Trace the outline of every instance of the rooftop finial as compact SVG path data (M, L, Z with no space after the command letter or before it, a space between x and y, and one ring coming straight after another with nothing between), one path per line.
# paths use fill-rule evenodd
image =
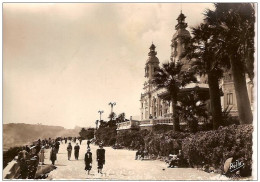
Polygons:
M148 54L149 56L153 56L151 55L155 56L157 54L155 50L156 47L153 43L152 41L152 43L149 49L150 49L150 52Z

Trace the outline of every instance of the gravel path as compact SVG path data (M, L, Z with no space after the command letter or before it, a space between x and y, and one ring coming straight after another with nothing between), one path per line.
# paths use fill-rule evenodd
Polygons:
M84 169L84 155L87 148L86 141L83 141L80 147L79 160L74 160L74 150L72 156L72 160L68 162L66 147L68 147L64 143L60 145L60 148L56 163L57 169L50 173L47 179L59 180L64 179L70 180L75 179L92 179L100 180L104 179L115 180L228 180L228 178L217 174L211 173L207 173L196 169L190 168L167 168L167 166L164 162L156 160L146 160L142 161L138 160L134 160L135 156L135 151L131 151L123 149L115 150L109 147L105 147L106 153L106 163L104 166L103 173L102 175L97 172L96 152L97 146L91 145L91 148L93 156L93 166L89 176ZM49 158L49 154L47 154L48 160L45 162L50 164ZM73 142L72 144L73 148L75 145Z

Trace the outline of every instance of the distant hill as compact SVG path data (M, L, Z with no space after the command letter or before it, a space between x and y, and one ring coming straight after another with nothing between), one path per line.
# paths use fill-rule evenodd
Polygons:
M59 126L54 126L30 124L18 123L12 123L8 124L3 124L3 144L4 150L5 150L11 147L24 145L26 144L30 144L30 143L39 139L51 138L62 137L69 137L67 136L75 137L79 136L79 133L81 129L81 127L75 127L75 129L67 129L63 127Z

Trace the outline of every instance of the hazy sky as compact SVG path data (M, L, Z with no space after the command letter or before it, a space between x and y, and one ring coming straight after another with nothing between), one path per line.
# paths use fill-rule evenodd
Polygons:
M153 3L95 3L59 3L55 4L47 3L38 3L34 4L24 3L19 4L13 3L4 3L3 8L3 115L4 123L16 122L31 123L40 123L50 125L59 125L68 128L72 128L76 125L85 127L94 126L95 120L99 119L98 109L105 110L101 118L106 120L110 112L109 102L113 101L117 103L113 110L118 114L125 111L127 117L140 115L140 98L144 81L144 66L152 40L157 47L158 57L161 62L169 60L171 39L175 31L176 19L180 13L181 5L183 13L187 16L186 21L189 26L195 26L202 22L204 12L206 8L212 8L213 4L183 3L163 3L159 4Z

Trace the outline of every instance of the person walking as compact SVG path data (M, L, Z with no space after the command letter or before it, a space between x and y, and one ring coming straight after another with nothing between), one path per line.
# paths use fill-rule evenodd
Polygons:
M44 161L45 155L44 156L45 151L45 147L43 145L39 153L39 162L43 163L41 164L44 165Z
M60 145L59 141L56 141L55 143L56 153L60 152L59 151L59 147Z
M26 150L26 147L22 147L24 148L18 153L18 162L20 166L20 175L22 179L26 179L28 176L28 168L27 161L29 158L29 154Z
M68 155L68 160L70 160L72 151L72 146L70 142L69 143L67 147Z
M88 176L92 167L92 155L91 150L92 149L88 148L86 153L85 156L84 160L85 162L85 170L88 171Z
M55 165L55 161L57 160L57 151L55 147L56 146L52 146L50 154L50 160L52 161L52 165Z
M101 173L102 174L103 165L105 164L105 149L103 149L103 145L101 142L99 145L99 150L98 148L96 152L97 154L98 169L98 173Z
M79 138L80 146L82 142L82 138Z
M90 148L90 143L91 143L89 139L87 142L87 148Z
M75 148L74 146L74 151L75 159L78 160L80 147L77 142Z

